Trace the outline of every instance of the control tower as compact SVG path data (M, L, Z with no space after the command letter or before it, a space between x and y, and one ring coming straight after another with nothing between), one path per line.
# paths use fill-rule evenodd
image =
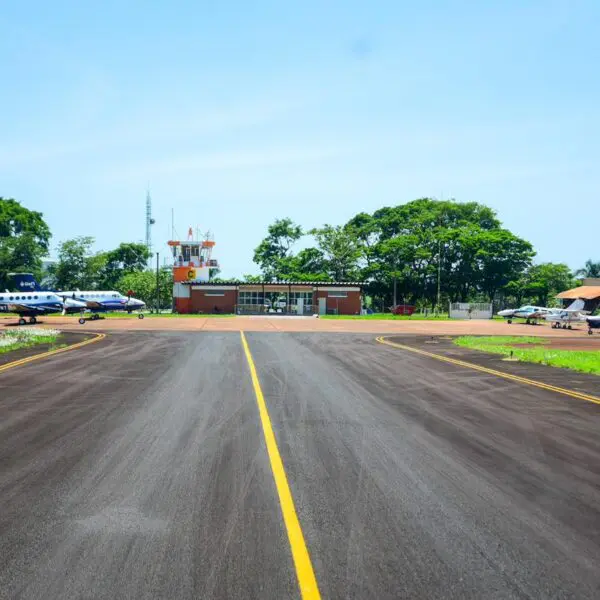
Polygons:
M167 243L171 247L173 258L173 273L174 283L189 282L208 282L210 278L210 270L219 268L218 261L212 258L212 250L215 246L215 242L210 233L205 234L204 239L200 240L193 240L193 229L190 227L188 233L188 239L185 241L172 240Z

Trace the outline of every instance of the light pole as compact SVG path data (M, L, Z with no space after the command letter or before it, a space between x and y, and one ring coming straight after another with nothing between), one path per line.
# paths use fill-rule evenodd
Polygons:
M438 240L438 266L437 289L437 299L436 308L439 313L439 309L441 298L441 242L442 241Z
M160 298L159 275L159 252L157 252L156 255L156 289L157 287L156 294L156 310L157 314L159 314L160 304Z

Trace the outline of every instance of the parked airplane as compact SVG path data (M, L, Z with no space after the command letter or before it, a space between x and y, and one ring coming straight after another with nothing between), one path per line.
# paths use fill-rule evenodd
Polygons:
M497 314L502 317L507 319L508 324L512 323L513 318L519 318L526 319L526 323L529 324L533 321L536 322L552 311L552 309L543 307L539 307L528 305L526 305L516 309L508 309L500 311Z
M13 312L19 314L19 325L25 325L27 316L31 324L37 323L37 317L52 313L63 312L79 312L86 309L85 303L72 299L64 299L52 292L46 292L38 291L25 293L21 292L8 292L0 294L0 309L4 312ZM80 323L85 322L81 318Z
M506 318L508 323L512 323L512 318L520 318L525 319L527 324L543 319L553 322L553 327L559 327L563 324L567 327L569 322L577 321L582 322L582 318L578 319L577 315L586 314L582 310L585 304L583 300L575 300L571 305L564 309L554 308L540 307L528 305L515 309L508 309L497 312L499 316Z
M591 330L596 329L600 329L600 316L596 316L594 317L586 317L586 321L588 326L588 335L592 335L593 331Z
M564 309L558 309L544 316L547 321L551 322L553 328L571 329L571 323L582 323L586 322L586 317L589 313L589 311L584 311L585 302L581 299L577 299L568 307Z
M142 301L129 296L125 296L117 291L85 291L75 290L73 291L61 291L53 292L66 301L73 301L83 305L83 309L89 310L92 314L92 319L95 320L99 318L99 313L117 311L126 311L131 314L134 310L142 310L146 304ZM36 291L42 291L32 274L28 273L17 273L11 275L17 287L21 289L32 289ZM143 319L145 314L139 313L138 318Z

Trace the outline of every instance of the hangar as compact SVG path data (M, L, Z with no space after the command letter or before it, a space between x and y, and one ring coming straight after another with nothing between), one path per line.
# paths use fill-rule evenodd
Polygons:
M600 278L587 278L582 281L581 286L564 291L557 295L557 298L567 301L581 299L585 301L585 310L592 312L596 310L600 305Z
M192 281L182 281L174 283L174 310L179 313L233 313L243 315L272 314L304 315L325 314L357 315L361 313L363 284L359 282L299 282L295 281L275 282L266 281L253 283L241 282L220 283Z

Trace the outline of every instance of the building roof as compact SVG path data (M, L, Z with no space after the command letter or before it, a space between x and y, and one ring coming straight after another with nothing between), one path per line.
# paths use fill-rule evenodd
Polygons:
M190 281L178 282L187 285L201 286L205 285L226 287L229 286L258 286L262 285L269 286L281 286L283 287L294 286L346 287L350 286L361 287L366 285L366 282L346 281L337 282L317 281L260 281L256 282L240 281L231 281L227 282L213 281L200 282Z
M600 298L600 286L588 286L584 285L559 293L556 297L563 299L575 299L594 300Z

